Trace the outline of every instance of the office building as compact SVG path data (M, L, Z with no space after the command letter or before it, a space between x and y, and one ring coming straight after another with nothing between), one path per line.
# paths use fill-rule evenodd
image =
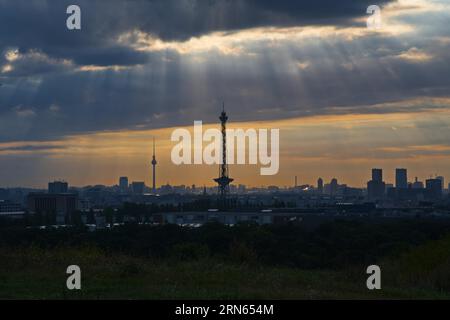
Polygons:
M407 173L407 169L399 168L397 169L396 170L396 181L395 185L397 189L404 189L408 188Z
M145 188L145 183L143 182L132 182L131 186L131 190L133 194L144 194Z
M338 180L335 178L333 178L330 183L330 195L336 195L338 190Z
M385 184L383 181L382 169L372 169L372 180L370 180L367 184L368 199L374 201L380 200L384 198L385 194Z
M317 182L317 188L319 193L322 194L324 190L324 186L323 179L321 178L319 178Z
M382 169L378 169L374 168L376 169L372 169L372 181L376 181L381 182L383 181L383 178Z
M22 210L21 205L17 203L7 200L0 200L0 213L10 213L21 212Z
M69 193L68 192L68 183L63 181L55 181L53 182L49 182L48 185L48 193L55 194Z
M78 210L78 198L77 194L61 193L63 194L35 193L30 193L27 198L27 206L30 213L53 214L56 216L56 224L65 224L66 222L70 222L70 214L77 210Z
M442 181L439 179L430 179L426 180L426 187L428 200L438 200L442 198L442 188L443 190Z
M120 177L119 182L119 187L122 192L124 192L128 191L129 186L129 182L128 177Z

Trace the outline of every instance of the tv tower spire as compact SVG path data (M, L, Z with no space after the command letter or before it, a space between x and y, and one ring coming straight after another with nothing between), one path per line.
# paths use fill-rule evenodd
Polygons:
M229 184L235 179L229 178L229 173L227 161L226 133L226 124L228 120L228 117L225 111L225 106L223 102L223 109L220 117L219 118L221 122L222 142L222 162L220 166L220 177L213 180L218 183L220 196L221 201L223 206L226 207L227 203L227 194L229 190Z
M153 138L153 150L152 163L151 161L152 167L152 190L153 194L156 194L156 166L157 164L155 152L155 138Z

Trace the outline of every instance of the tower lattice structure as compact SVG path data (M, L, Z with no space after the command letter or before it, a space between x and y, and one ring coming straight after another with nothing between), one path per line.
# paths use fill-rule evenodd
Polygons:
M155 140L153 137L153 154L151 163L152 167L152 191L155 195L156 191L156 166L157 164L155 150Z
M227 195L229 191L229 184L235 180L229 177L229 170L227 162L227 155L226 132L226 126L228 119L228 117L225 111L225 107L223 105L223 110L219 118L221 122L222 144L222 161L219 168L219 178L214 179L215 182L218 183L220 199L224 208L227 203Z

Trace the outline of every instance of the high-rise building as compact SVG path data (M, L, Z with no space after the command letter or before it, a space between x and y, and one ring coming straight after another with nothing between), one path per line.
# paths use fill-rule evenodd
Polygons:
M145 183L143 182L132 182L131 187L132 193L137 194L144 194L145 188Z
M332 195L336 195L338 190L338 180L335 178L333 178L330 183L330 194Z
M319 178L317 182L317 188L319 193L322 194L324 190L324 186L323 179L321 178Z
M404 189L408 188L407 173L407 169L401 168L397 168L396 171L396 188L400 189Z
M442 181L439 179L430 179L426 180L426 186L428 197L431 200L437 200L441 198L442 196Z
M368 197L369 200L374 200L374 201L383 199L385 195L385 193L386 187L382 177L382 169L372 169L372 180L367 183L367 187Z
M55 181L53 182L49 182L48 185L48 193L55 194L69 193L68 192L68 183L63 181Z
M126 192L128 190L129 186L129 182L128 177L120 177L119 180L119 187L122 192Z
M382 169L379 169L375 168L373 169L372 170L372 181L377 181L382 182L383 180L383 178Z

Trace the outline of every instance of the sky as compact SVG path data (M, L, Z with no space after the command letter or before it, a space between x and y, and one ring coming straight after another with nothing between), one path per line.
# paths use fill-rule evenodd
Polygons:
M231 126L237 128L275 128L280 130L280 170L276 176L259 176L259 166L230 166L231 174L237 184L291 186L297 174L300 183L314 184L319 176L328 181L335 177L342 183L363 187L370 178L370 168L384 168L386 181L393 183L395 167L408 168L410 182L416 176L423 180L437 174L450 178L450 1L436 0L340 0L293 1L245 0L81 0L0 0L0 187L30 186L43 188L49 180L64 179L72 185L116 184L120 175L150 184L152 138L157 140L158 184L212 185L217 173L217 166L174 166L169 155L174 144L170 139L173 129L192 127L194 121L202 121L209 127L218 127L218 117L224 101ZM68 30L66 8L75 3L81 8L81 30ZM374 4L381 8L382 27L375 30L367 27L367 7Z

